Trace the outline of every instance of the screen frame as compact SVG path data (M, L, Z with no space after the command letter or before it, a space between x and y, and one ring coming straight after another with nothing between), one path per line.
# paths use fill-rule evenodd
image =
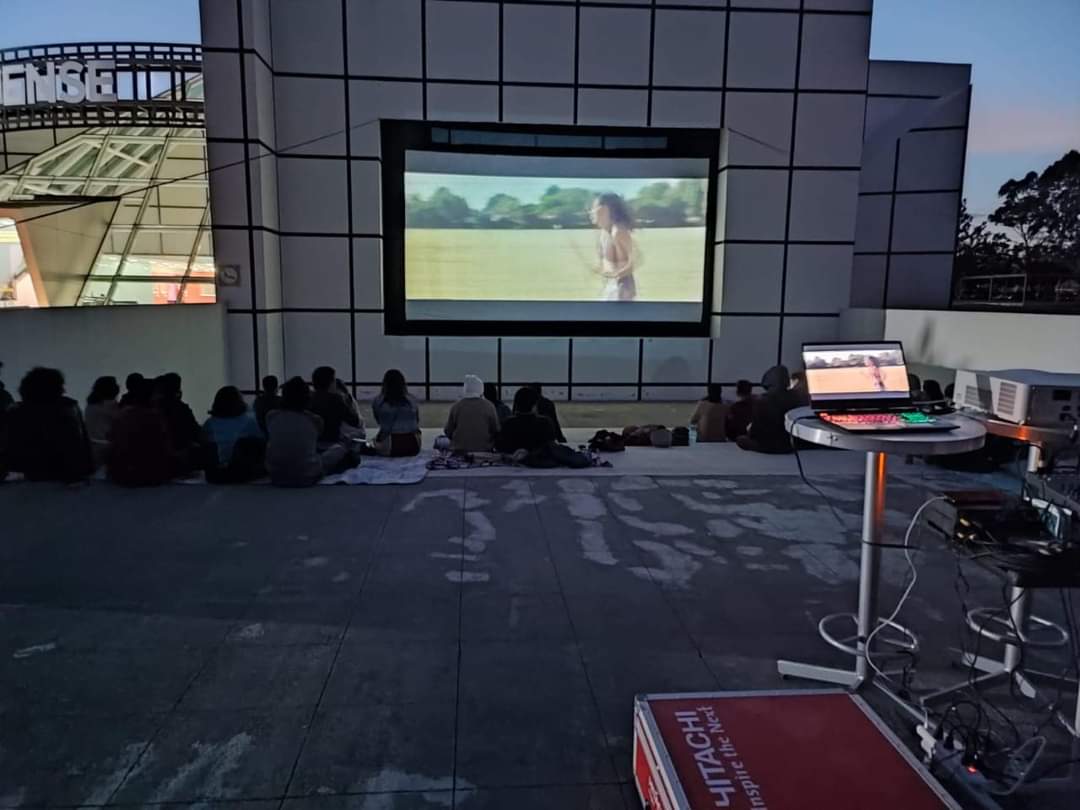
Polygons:
M382 263L384 330L388 335L516 336L708 337L711 324L716 244L716 220L720 141L720 129L505 124L384 119L380 120L381 139ZM616 158L687 158L708 160L705 219L705 245L700 319L692 321L490 320L486 321L411 319L406 316L405 279L405 157L408 150L470 154ZM586 137L666 139L662 148L598 148L447 143L435 140L435 130Z
M880 411L910 409L913 405L912 392L908 381L907 396L892 397L873 400L869 397L857 397L842 399L815 400L810 392L807 377L807 391L810 398L810 406L816 412L861 411ZM861 347L874 346L884 348L894 348L899 351L904 365L906 378L910 381L906 355L901 341L827 341L803 342L800 357L803 363L803 370L806 374L805 357L807 350L829 350L846 347Z

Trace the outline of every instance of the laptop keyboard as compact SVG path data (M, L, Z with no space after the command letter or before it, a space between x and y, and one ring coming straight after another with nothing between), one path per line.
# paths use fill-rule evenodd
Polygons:
M935 425L937 421L933 417L918 411L908 411L906 412L862 413L820 414L821 419L842 428L853 429L899 429Z
M900 426L906 424L901 418L899 414L889 413L845 414L832 414L824 413L819 416L822 420L836 425L840 427L857 426Z

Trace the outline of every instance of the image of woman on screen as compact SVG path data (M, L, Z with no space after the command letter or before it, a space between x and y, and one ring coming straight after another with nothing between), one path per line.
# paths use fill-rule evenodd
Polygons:
M605 192L595 198L588 212L591 223L599 230L598 251L600 262L598 272L606 281L601 297L605 301L632 301L636 298L637 290L634 276L637 254L633 236L634 225L631 211L622 197L615 193Z
M880 366L878 358L873 355L867 354L864 359L864 364L870 377L873 388L877 391L882 391L886 390L886 384Z

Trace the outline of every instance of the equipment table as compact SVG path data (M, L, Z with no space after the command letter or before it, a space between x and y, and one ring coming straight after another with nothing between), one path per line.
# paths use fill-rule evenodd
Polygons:
M881 545L884 541L884 522L887 464L887 455L920 456L957 454L979 449L984 443L987 428L979 421L962 415L950 415L960 426L950 431L852 433L824 422L806 407L789 411L785 418L787 429L793 438L827 447L866 452L866 456L858 599L856 622L855 648L847 648L826 630L826 621L840 616L826 617L818 627L822 637L833 646L855 655L854 670L834 668L780 659L777 663L780 675L809 679L843 686L854 691L874 681L867 654L866 641L882 619L877 618L877 597L880 574ZM879 683L879 687L906 707L905 703ZM894 628L910 637L909 632L895 623Z
M1039 473L1043 464L1045 451L1070 444L1076 434L1076 426L1060 427L1024 425L1015 424L999 418L979 413L972 413L971 416L981 422L990 434L1019 441L1028 445L1027 465L1026 471L1030 473Z

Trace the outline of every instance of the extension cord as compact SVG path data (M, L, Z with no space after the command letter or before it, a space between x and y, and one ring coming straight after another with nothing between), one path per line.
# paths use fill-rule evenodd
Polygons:
M973 770L962 762L963 745L952 736L948 741L938 738L937 730L924 721L916 726L916 731L920 741L920 746L926 756L925 761L931 766L938 765L955 787L959 788L975 805L983 810L1001 810L1000 805L992 798L992 785L977 769Z
M915 726L920 740L920 745L929 763L938 753L939 746L948 749L948 753L959 753L963 752L963 747L957 739L951 738L948 745L942 740L938 738L936 728L932 728L926 721Z

